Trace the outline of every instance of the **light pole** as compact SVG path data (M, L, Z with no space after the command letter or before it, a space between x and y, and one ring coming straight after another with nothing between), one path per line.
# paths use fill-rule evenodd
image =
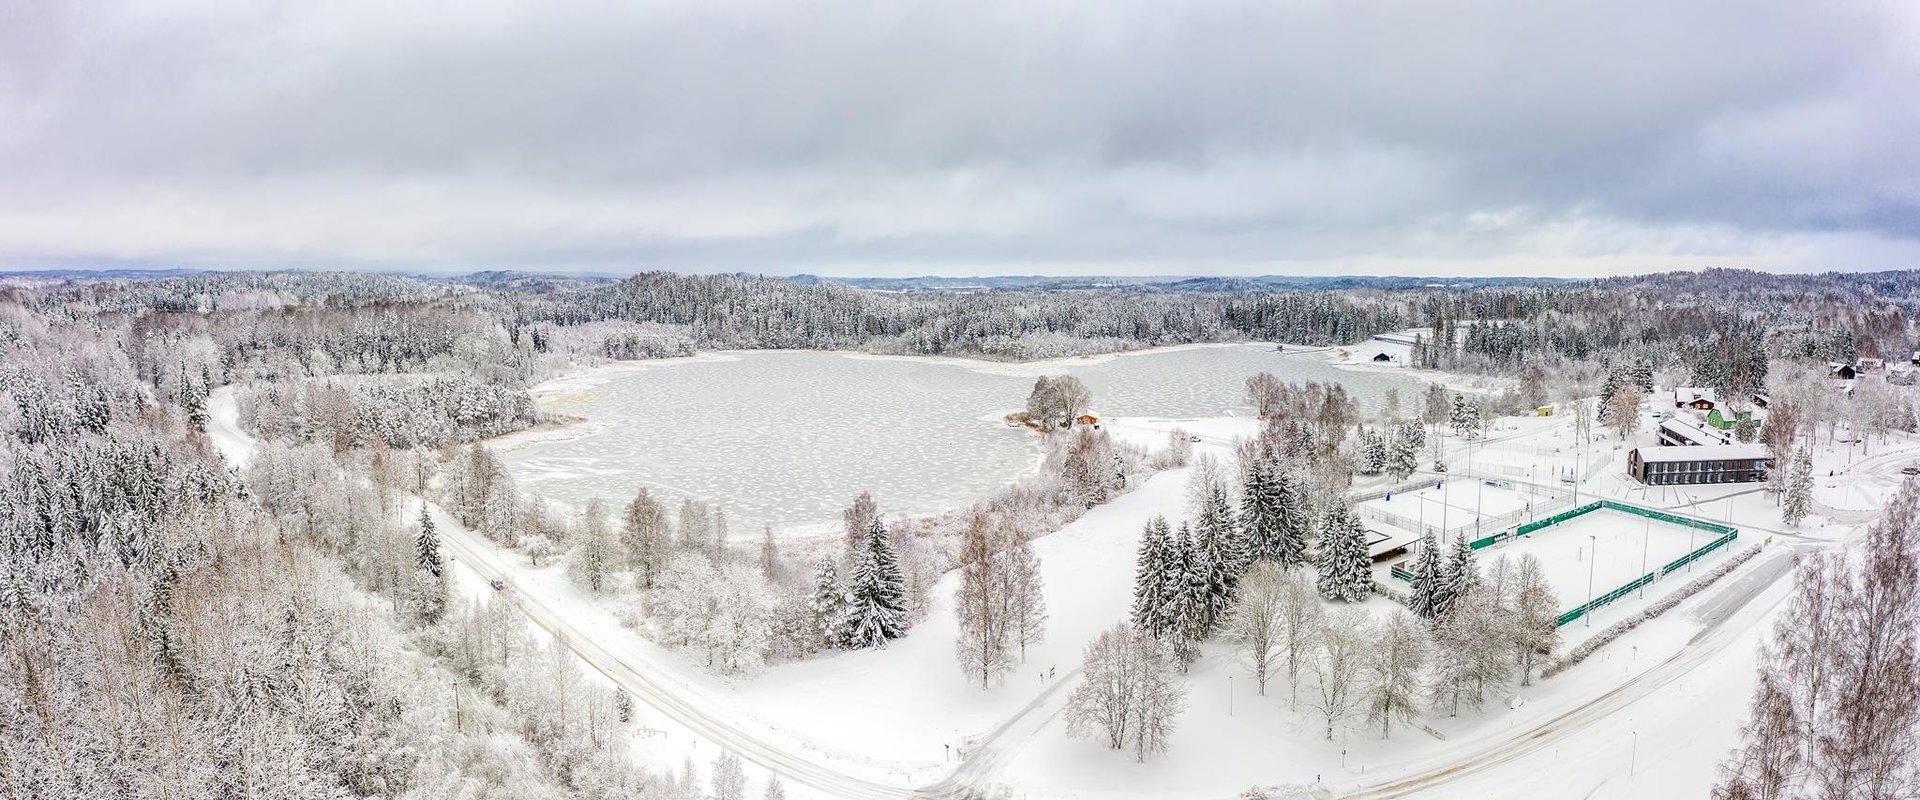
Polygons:
M1597 535L1590 534L1590 542L1589 563L1590 567L1589 584L1589 592L1586 611L1583 615L1587 627L1591 627L1593 592L1594 568L1597 561Z
M1635 773L1637 765L1637 730L1632 732L1632 743L1630 753L1630 768L1629 773L1630 777Z
M1643 559L1642 578L1644 579L1648 572L1648 544L1650 537L1650 518L1644 519L1643 536ZM1636 596L1643 598L1646 581L1643 580Z
M1229 713L1230 717L1234 715L1233 706L1233 677L1228 674L1227 679L1229 691Z

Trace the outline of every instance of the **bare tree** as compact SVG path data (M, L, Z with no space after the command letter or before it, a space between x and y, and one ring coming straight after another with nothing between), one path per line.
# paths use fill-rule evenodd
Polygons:
M1006 541L1005 548L997 558L1004 563L1000 571L1004 578L1008 612L1008 631L1013 643L1018 646L1021 660L1025 661L1026 647L1045 640L1047 613L1041 565L1025 532L1008 527L1003 536Z
M1780 682L1781 675L1763 665L1753 699L1752 717L1742 729L1742 745L1721 768L1722 782L1712 791L1715 800L1784 800L1804 758L1802 721L1796 716L1790 688ZM1762 661L1764 665L1771 659L1763 654Z
M1290 693L1290 707L1298 705L1299 669L1303 660L1311 659L1324 614L1324 609L1319 600L1317 588L1304 570L1295 569L1286 571L1280 580L1277 617L1277 634L1285 654Z
M1715 796L1730 798L1810 797L1823 799L1911 800L1920 784L1920 481L1909 480L1881 517L1869 527L1863 555L1854 558L1810 555L1795 573L1795 592L1762 654L1760 682L1740 749L1722 768L1723 780Z
M1325 736L1331 740L1338 725L1355 714L1361 700L1361 671L1366 659L1365 631L1369 627L1368 614L1359 608L1341 608L1328 616L1319 629L1315 647L1307 665L1314 678L1314 692L1309 698L1309 705L1320 714L1325 724Z
M621 541L626 553L628 566L635 571L641 588L652 588L656 574L664 565L670 551L670 536L664 507L652 497L646 487L641 487L625 509L622 519Z
M1423 621L1404 611L1397 610L1373 627L1371 648L1366 651L1363 668L1365 697L1369 720L1380 722L1383 739L1388 737L1393 721L1410 722L1419 711L1423 677L1430 647L1429 634Z
M850 553L856 551L863 545L869 529L879 516L877 505L869 491L863 489L855 498L851 505L843 511L845 549Z
M1520 669L1522 686L1531 685L1534 666L1541 657L1550 653L1559 644L1558 625L1559 602L1546 579L1541 561L1532 554L1525 554L1519 560L1515 580L1513 641L1516 653L1515 664Z
M1010 668L1011 658L1008 649L1008 631L1011 613L1004 561L993 549L988 520L977 514L971 521L962 541L960 560L960 585L956 591L955 608L958 623L955 642L956 656L964 673L977 678L982 689L989 688L993 680Z
M1105 738L1110 749L1134 748L1137 761L1164 750L1173 729L1175 719L1185 706L1185 688L1178 677L1176 659L1167 646L1156 638L1134 630L1128 623L1121 623L1101 633L1085 650L1082 680L1070 695L1065 712L1069 735L1077 737L1097 735Z
M1283 643L1280 634L1284 574L1274 562L1262 560L1257 563L1242 577L1236 599L1228 614L1224 628L1225 636L1238 645L1241 658L1255 675L1257 694L1265 696L1268 681L1279 662Z
M1618 437L1623 441L1638 429L1640 424L1640 406L1643 396L1639 387L1631 382L1626 382L1616 389L1611 399L1611 406L1614 410L1608 420Z
M1069 426L1074 419L1089 407L1092 401L1092 394L1080 380L1070 375L1042 376L1038 378L1027 400L1027 418L1047 431Z

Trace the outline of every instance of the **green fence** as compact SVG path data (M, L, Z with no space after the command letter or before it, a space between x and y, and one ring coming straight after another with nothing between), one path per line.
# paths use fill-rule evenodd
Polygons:
M1603 508L1718 534L1712 541L1652 572L1646 573L1623 585L1560 615L1556 624L1564 625L1629 594L1665 575L1677 570L1734 541L1739 531L1729 526L1610 500L1602 499L1535 521L1519 525L1511 531L1499 532L1470 542L1470 547L1476 550L1516 538L1520 538ZM1410 582L1414 575L1396 566L1390 569L1391 577Z

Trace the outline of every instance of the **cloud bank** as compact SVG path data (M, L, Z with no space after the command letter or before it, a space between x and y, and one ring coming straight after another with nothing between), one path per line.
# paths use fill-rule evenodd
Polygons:
M985 2L454 3L27 0L0 15L0 267L157 266L744 271L880 275L1039 272L1199 274L1345 272L1591 274L1719 265L1788 270L1920 267L1920 11L1905 2L1700 2Z

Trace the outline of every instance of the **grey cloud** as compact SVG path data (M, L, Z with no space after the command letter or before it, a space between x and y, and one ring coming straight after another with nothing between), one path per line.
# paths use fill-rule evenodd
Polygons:
M1243 271L1370 259L1498 266L1616 256L1622 270L1715 258L1782 268L1895 266L1858 261L1920 254L1920 66L1913 9L1882 3L1334 3L572 3L83 4L27 1L0 31L0 209L0 263L88 262L586 267L633 266L791 271L827 264L851 271L924 272L944 264L1022 272L1034 264Z

